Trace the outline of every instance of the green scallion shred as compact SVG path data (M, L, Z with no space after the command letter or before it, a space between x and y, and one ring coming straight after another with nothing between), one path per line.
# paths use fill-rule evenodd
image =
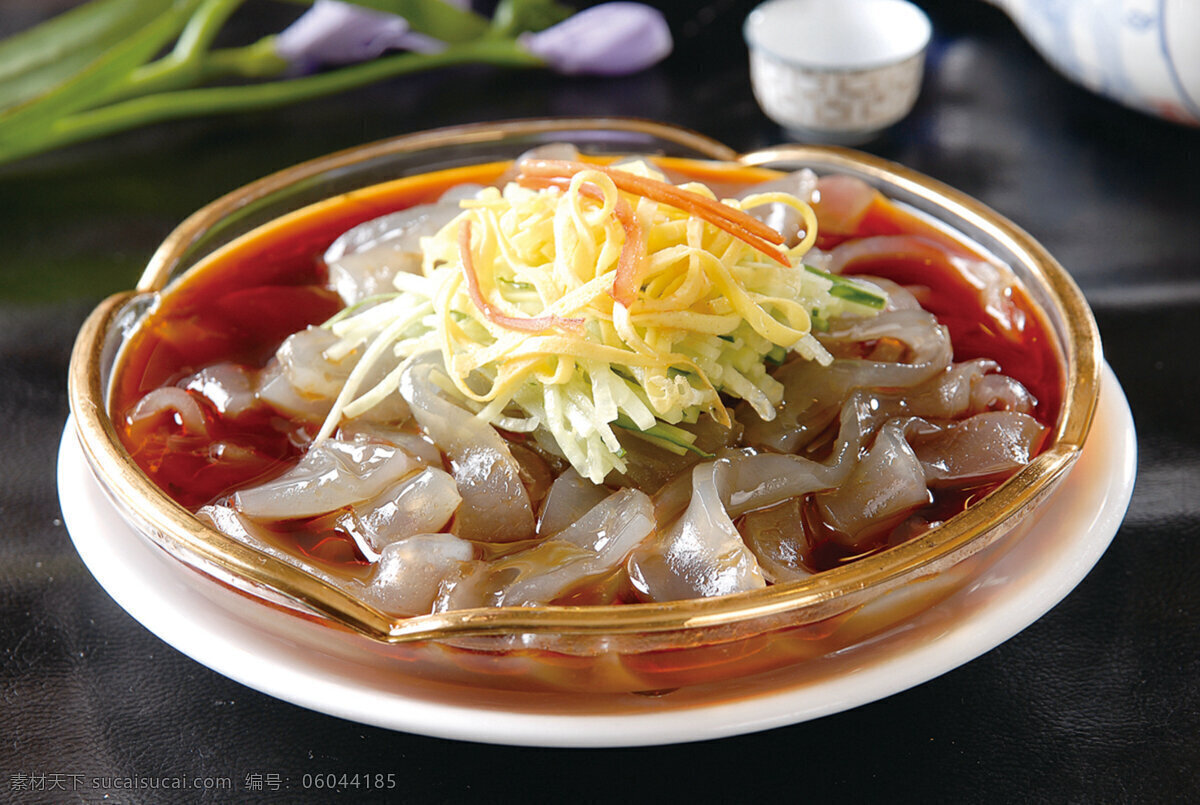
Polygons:
M714 454L709 453L699 448L694 445L695 435L681 428L660 422L648 429L640 429L625 413L619 413L613 424L658 444L664 448L681 455L685 452L691 452L706 458L715 458Z
M368 306L376 303L386 301L400 296L400 292L389 292L385 293L375 294L364 298L355 303L340 310L319 326L326 329L356 313Z
M502 276L497 276L496 281L505 285L513 290L526 291L531 291L535 290L535 286L531 283L527 282L513 280Z
M850 279L818 269L808 265L804 265L805 270L830 281L832 285L829 291L830 295L853 303L877 309L882 309L886 303L887 298L872 291Z

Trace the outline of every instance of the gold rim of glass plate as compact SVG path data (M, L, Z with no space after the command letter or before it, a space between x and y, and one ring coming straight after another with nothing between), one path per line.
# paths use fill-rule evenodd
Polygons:
M566 118L478 124L423 132L346 150L291 167L236 190L199 210L173 231L154 254L136 290L111 296L87 319L76 341L69 369L69 399L83 450L109 493L152 539L177 557L184 552L201 568L214 568L277 593L345 627L379 641L394 643L465 636L553 633L568 635L655 633L728 625L810 608L835 614L838 599L861 601L861 595L942 570L988 545L1003 516L1026 511L1047 493L1077 457L1089 431L1098 396L1101 356L1098 330L1083 295L1062 266L1025 231L972 198L907 168L863 153L835 147L784 145L740 155L718 142L688 130L644 120L624 118ZM208 527L154 485L125 451L107 412L102 358L107 335L131 299L162 290L191 245L225 216L268 195L328 171L353 167L372 159L446 145L499 141L515 136L589 131L606 130L647 135L684 147L713 160L760 166L794 163L840 167L890 183L965 220L1009 251L1044 283L1062 320L1062 357L1065 373L1064 404L1052 444L1037 458L977 504L920 537L880 553L800 581L732 595L655 604L473 609L402 618L388 615L320 579Z

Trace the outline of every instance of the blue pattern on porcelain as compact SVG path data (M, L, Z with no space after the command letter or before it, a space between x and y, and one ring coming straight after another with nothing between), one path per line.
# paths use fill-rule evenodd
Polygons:
M1030 41L1053 66L1068 77L1091 90L1129 106L1178 122L1200 126L1200 0L989 0L1007 12Z

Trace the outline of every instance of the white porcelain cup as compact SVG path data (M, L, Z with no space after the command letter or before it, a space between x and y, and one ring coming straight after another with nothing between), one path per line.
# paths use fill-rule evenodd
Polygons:
M749 49L752 86L758 103L770 118L801 140L843 144L866 142L910 112L922 85L925 52L933 30L926 14L907 0L768 0L749 13L743 31Z

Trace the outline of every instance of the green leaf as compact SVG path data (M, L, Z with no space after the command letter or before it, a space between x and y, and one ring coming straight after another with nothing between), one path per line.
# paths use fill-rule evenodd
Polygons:
M92 59L84 68L44 93L0 112L0 148L7 149L42 135L58 118L84 108L125 80L130 72L150 59L177 36L201 0L171 0L168 9L143 22L136 32L128 32L120 41Z
M46 93L82 71L127 37L139 30L170 7L174 0L94 0L0 42L0 111Z
M539 67L542 63L512 40L481 39L434 53L401 53L331 71L293 79L234 86L202 87L142 96L60 117L32 136L9 137L0 115L0 164L61 146L161 121L221 113L256 111L346 90L386 78L458 64L481 63L514 68Z

